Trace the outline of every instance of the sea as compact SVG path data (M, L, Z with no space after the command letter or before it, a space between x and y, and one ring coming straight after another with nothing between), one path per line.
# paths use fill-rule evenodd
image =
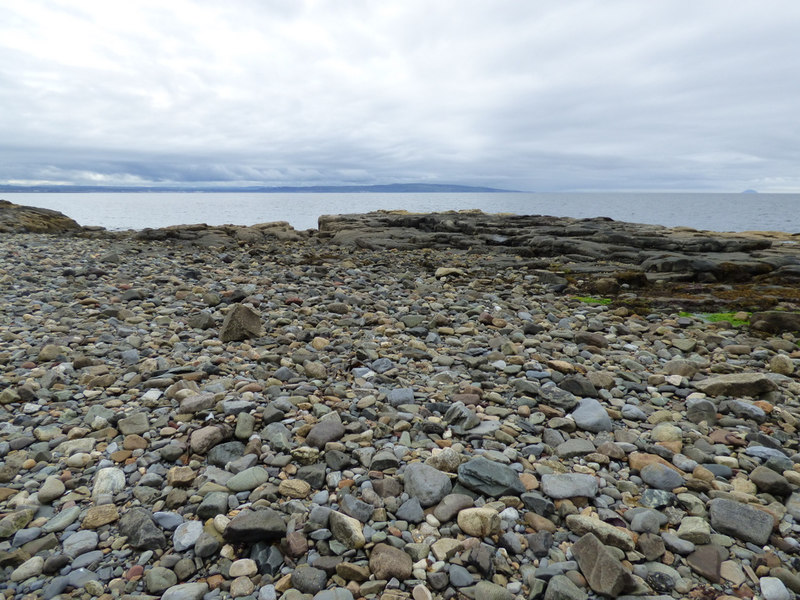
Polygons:
M544 215L582 218L607 217L615 220L669 226L684 226L702 230L739 232L752 230L800 233L800 194L742 193L383 193L221 193L217 192L67 193L1 193L0 198L16 203L60 211L84 226L100 226L110 230L157 228L173 225L204 223L208 225L250 225L267 222L286 221L297 230L317 229L319 215L355 213L383 210L405 210L411 212L428 212L479 209L488 213L510 213L522 215Z

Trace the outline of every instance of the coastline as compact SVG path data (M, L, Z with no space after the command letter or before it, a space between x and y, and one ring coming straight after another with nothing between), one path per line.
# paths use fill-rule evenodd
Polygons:
M797 286L797 237L778 233L735 235L589 219L489 215L473 211L440 214L380 213L323 217L318 232L298 232L280 222L249 227L192 225L121 233L85 227L40 209L16 214L15 226L0 207L0 292L5 308L0 330L0 578L17 598L89 593L110 600L115 597L337 599L465 598L515 600L552 594L655 597L726 596L800 592L800 441L800 358ZM741 313L716 322L698 313L722 308Z

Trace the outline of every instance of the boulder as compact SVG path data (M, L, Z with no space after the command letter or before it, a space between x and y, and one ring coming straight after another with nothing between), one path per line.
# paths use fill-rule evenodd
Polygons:
M0 200L0 233L47 233L51 234L77 231L81 230L81 226L72 219L57 211L41 208L18 205L4 200Z
M264 331L260 315L252 308L246 305L240 303L235 305L227 312L219 333L220 340L224 342L237 341L242 341L247 339L258 338L264 335Z

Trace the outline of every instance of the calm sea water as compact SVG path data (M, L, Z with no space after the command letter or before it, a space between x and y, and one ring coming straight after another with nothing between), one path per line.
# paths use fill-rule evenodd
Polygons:
M584 218L604 216L617 220L720 231L773 230L800 233L800 194L620 193L293 193L287 194L257 193L24 193L0 195L5 199L16 203L58 210L86 226L100 226L113 230L153 228L182 224L205 223L211 225L232 224L243 225L286 220L297 230L316 228L319 215L402 209L414 212L478 209L491 213L533 214Z

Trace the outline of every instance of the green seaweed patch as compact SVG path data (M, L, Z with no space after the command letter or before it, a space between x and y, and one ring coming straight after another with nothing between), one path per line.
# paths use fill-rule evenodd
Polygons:
M730 323L730 325L736 327L749 325L749 319L744 320L735 318L738 313L736 312L725 312L703 313L692 313L684 311L680 311L679 316L684 317L697 317L709 323L726 322Z
M588 296L584 297L577 297L577 296L572 299L585 303L589 304L608 305L612 303L612 300L607 298L601 298Z

